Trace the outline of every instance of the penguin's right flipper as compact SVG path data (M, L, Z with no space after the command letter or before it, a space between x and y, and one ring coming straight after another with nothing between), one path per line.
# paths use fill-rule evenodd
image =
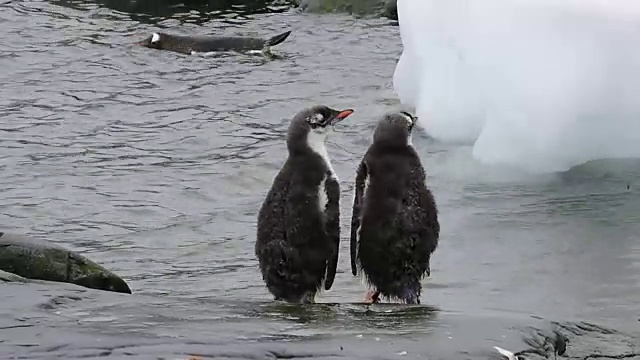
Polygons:
M291 32L292 31L288 31L281 34L272 37L268 39L265 43L265 47L269 47L277 45L283 42L287 39Z
M368 175L368 170L364 159L359 165L357 169L355 184L355 192L351 224L350 249L351 268L353 276L357 276L357 253L358 231L361 221L362 200L366 179Z

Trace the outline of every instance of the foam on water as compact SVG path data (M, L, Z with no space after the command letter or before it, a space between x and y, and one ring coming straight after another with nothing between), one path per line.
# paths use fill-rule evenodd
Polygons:
M398 9L401 35L404 48L394 73L394 86L403 103L416 107L421 126L432 136L443 141L473 142L473 156L485 164L515 165L527 171L542 172L563 171L590 160L608 158L640 157L640 53L640 2L630 0L398 0Z

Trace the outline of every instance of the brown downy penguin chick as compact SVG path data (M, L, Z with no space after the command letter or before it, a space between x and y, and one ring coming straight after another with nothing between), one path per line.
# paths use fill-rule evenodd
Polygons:
M276 300L282 300L292 303L313 303L317 292L324 286L324 290L330 290L334 281L337 267L340 237L339 198L340 193L338 179L333 169L325 147L325 140L333 126L353 113L352 109L336 110L323 105L303 110L295 115L289 126L287 137L288 157L275 179L259 211L255 249L263 279L268 289L274 296Z
M419 157L411 143L411 133L417 118L406 112L386 114L378 123L374 133L373 140L357 170L355 185L355 196L353 206L350 249L352 274L356 276L359 268L374 291L367 294L366 302L375 302L382 296L388 299L397 299L406 304L420 304L421 282L422 276L430 276L430 256L437 248L440 229L436 204L431 192L426 185L426 176Z
M203 53L219 51L256 51L269 52L271 47L279 44L285 41L292 31L288 31L272 37L268 39L264 39L252 37L216 36L197 36L175 35L158 32L152 34L144 40L138 43L138 45L161 50L167 50L186 54Z

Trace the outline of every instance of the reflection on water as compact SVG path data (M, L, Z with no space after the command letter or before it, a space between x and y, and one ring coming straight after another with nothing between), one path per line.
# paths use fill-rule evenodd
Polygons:
M437 309L429 306L410 306L394 304L383 304L369 305L358 303L324 303L305 306L273 303L269 303L260 307L261 316L270 317L281 320L293 321L302 324L311 324L315 327L337 328L344 329L373 328L382 333L389 331L395 334L400 334L404 331L415 331L422 326L426 326L436 319Z

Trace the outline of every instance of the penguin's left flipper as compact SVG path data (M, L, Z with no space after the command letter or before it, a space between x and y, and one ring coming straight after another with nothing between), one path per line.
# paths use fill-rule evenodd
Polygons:
M325 182L325 190L327 197L327 203L325 211L326 219L326 230L332 251L330 257L327 262L326 273L326 277L324 286L325 290L330 290L334 282L337 269L339 251L340 235L339 197L340 195L339 183L334 177L328 176Z

